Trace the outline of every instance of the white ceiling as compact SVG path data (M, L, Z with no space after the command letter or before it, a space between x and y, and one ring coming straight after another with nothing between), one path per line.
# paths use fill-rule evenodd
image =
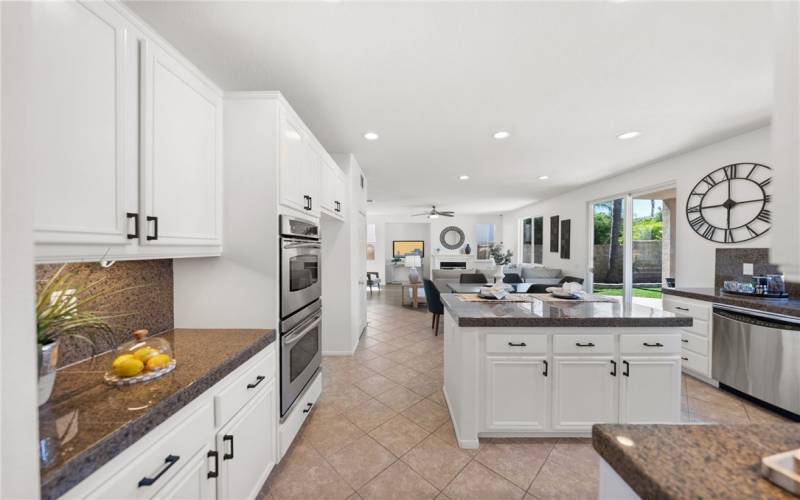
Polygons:
M127 4L225 90L280 90L330 152L353 152L368 175L372 213L415 213L429 204L461 213L495 213L507 211L651 161L761 125L769 120L772 69L771 8L767 2L438 2L194 2L150 1ZM643 132L637 140L619 141L616 136L631 129ZM494 141L492 133L503 128L513 134L506 141ZM378 131L380 139L372 143L362 138L364 131ZM462 173L472 177L468 182L456 179ZM538 181L540 175L550 175L550 181Z

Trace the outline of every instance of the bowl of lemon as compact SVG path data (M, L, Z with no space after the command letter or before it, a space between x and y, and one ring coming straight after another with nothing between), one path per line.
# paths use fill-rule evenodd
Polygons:
M176 365L169 342L159 337L148 337L149 332L145 330L136 330L133 334L134 339L123 344L117 349L109 371L103 376L106 383L113 385L128 385L156 379L174 370Z

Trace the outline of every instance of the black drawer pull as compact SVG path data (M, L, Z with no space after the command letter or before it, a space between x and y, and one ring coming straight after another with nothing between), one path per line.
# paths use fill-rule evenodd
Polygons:
M543 375L546 377L548 376L549 368L548 361L543 359L544 369Z
M234 443L233 436L231 435L224 435L223 438L223 449L224 447L224 443L227 441L231 442L230 443L230 453L224 453L223 456L223 460L227 460L235 458L234 457Z
M585 343L576 342L575 346L576 345L578 347L594 347L595 345L595 344L591 342Z
M256 377L256 382L248 384L246 385L247 389L251 389L254 388L260 384L265 378L265 376L260 375Z
M517 343L509 342L508 342L508 345L512 347L525 347L528 345L524 342Z
M611 361L613 367L613 371L609 373L613 376L617 376L617 365L616 361L612 360Z
M168 455L165 460L165 465L153 478L145 477L140 480L137 487L149 486L153 484L161 477L178 461L180 457L175 455Z
M663 344L659 342L657 342L653 344L646 342L644 342L643 345L647 347L663 347Z
M682 355L681 359L685 361L689 361L689 358L687 357L683 357Z
M681 306L675 306L675 308L679 310L688 312L689 310L689 308L679 307Z
M307 403L307 404L306 408L301 412L305 413L309 413L313 406L313 403Z
M127 239L135 239L139 238L139 218L138 213L133 213L129 212L125 214L127 219L133 219L134 223L134 234L128 233L127 235Z
M207 473L207 478L217 478L219 475L219 468L218 451L210 451L206 454L208 458L214 457L214 470Z
M152 216L148 216L147 215L146 220L148 223L152 221L154 224L154 235L152 236L149 235L149 231L148 229L148 234L146 238L149 241L154 240L158 240L158 217Z
M629 361L623 361L624 370L623 373L624 376L629 377L629 374L630 366L628 362Z

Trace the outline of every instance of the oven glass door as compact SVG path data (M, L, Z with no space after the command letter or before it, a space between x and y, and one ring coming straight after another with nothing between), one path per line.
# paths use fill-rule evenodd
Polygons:
M283 240L282 249L282 267L281 272L282 276L281 297L281 317L285 318L320 298L321 294L321 258L320 244L316 242L307 242L292 240Z
M319 282L319 255L311 253L306 254L300 254L293 256L288 259L289 267L289 292L295 292L302 291L314 286Z
M321 360L321 321L318 317L306 326L300 326L282 337L281 366L281 410L282 416L290 409L292 404L298 397L319 368Z

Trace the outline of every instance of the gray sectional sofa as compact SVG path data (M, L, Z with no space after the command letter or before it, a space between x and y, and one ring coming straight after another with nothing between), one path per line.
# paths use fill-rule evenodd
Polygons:
M519 275L525 283L541 284L546 285L558 285L564 276L562 269L550 268L539 265L525 264L511 264L504 267L504 274L515 274Z

